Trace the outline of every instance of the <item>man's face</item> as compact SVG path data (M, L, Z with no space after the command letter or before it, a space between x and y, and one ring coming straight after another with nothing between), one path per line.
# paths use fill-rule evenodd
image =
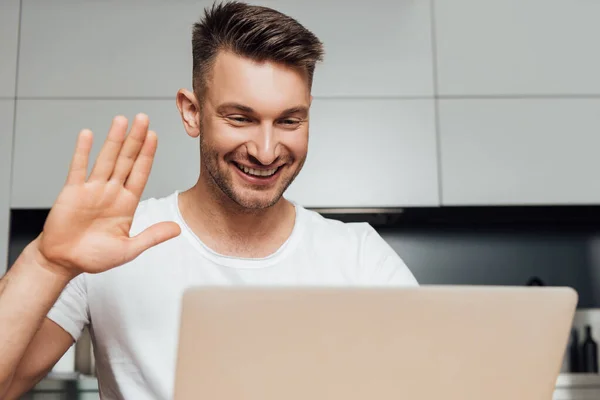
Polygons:
M302 71L270 62L258 63L227 52L220 52L217 57L204 95L200 127L201 158L203 179L210 180L235 203L247 209L260 209L272 206L278 201L300 171L306 158L308 145L308 113L311 97L306 74Z

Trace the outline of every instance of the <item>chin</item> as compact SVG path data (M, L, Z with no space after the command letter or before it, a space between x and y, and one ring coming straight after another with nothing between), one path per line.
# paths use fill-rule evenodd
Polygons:
M277 204L282 197L281 195L279 196L272 196L268 197L258 196L235 196L232 200L242 207L249 210L260 210L269 208Z
M250 210L260 210L267 209L274 206L281 200L286 189L290 185L286 184L289 180L279 176L279 181L273 184L269 187L249 187L244 184L235 184L231 185L224 191L232 201L233 201L241 207Z

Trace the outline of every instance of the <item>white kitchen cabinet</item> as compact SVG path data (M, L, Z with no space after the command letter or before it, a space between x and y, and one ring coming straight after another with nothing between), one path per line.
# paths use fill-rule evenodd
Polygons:
M176 1L154 0L149 1L83 0L23 0L18 97L92 97L154 97L171 98L180 87L191 88L191 25L198 20L206 6L212 5L213 1ZM308 0L300 2L293 0L261 0L253 3L268 5L289 14L314 31L325 44L326 52L325 62L318 67L314 85L314 95L322 96L432 96L433 86L430 2L405 0L390 2L386 0L373 0L368 5L358 2Z
M113 117L117 115L125 115L131 123L136 113L143 112L150 117L150 129L155 130L158 136L158 147L152 171L143 198L161 197L170 193L177 189L185 189L195 184L199 170L199 145L197 139L189 137L185 131L174 100L18 100L17 110L11 207L16 208L50 208L64 185L75 144L76 138L81 129L88 128L94 132L94 143L91 155L90 169L104 141Z
M2 0L0 3L0 92L0 98L14 98L15 94L17 59L18 36L19 24L19 12L20 4L19 0Z
M438 204L436 152L432 100L315 100L313 104L308 159L303 170L286 194L290 198L310 207L393 207L415 205L434 205ZM50 208L64 183L77 133L84 128L91 128L96 135L92 155L94 160L114 114L123 114L131 118L138 112L145 112L150 116L151 126L159 134L159 144L154 167L144 197L155 197L167 194L176 189L184 189L194 184L199 170L199 153L197 140L188 138L173 103L165 100L128 101L124 100L19 100L17 109L12 198L12 208Z
M556 0L434 0L434 18L436 35L438 86L440 95L555 95L600 94L600 54L598 43L600 35L600 2L591 0L572 1Z
M564 373L559 375L552 400L596 400L600 398L600 376L597 374L574 374Z
M442 183L442 204L447 205L551 205L600 204L600 180L598 176L600 161L598 154L600 147L600 99L448 99L439 101L439 112Z
M23 0L21 30L18 97L112 97L174 97L180 87L191 87L191 23L200 15L201 7L194 6L192 2L153 1L37 0Z
M430 96L434 95L433 82L433 58L431 28L431 1L397 0L373 0L368 3L357 1L331 0L326 1L318 0L264 0L259 3L269 5L291 15L316 34L325 45L325 62L317 68L314 85L314 96L342 97L375 96L379 97Z
M287 197L307 207L330 208L434 206L439 204L436 149L436 137L434 123L434 100L386 100L316 99L311 109L309 152L305 167L286 193Z
M553 394L552 400L596 400L600 398L600 390L599 386L594 388L557 388Z
M13 135L14 100L0 99L0 275L4 274L7 268L10 221L10 190L11 168L12 143Z

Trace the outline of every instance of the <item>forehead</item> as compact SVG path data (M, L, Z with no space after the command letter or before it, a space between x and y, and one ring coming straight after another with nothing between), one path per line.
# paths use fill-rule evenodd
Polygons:
M235 54L231 52L220 51L215 60L210 77L207 83L206 100L216 106L220 103L227 102L234 102L246 105L258 111L274 111L302 105L308 106L310 102L310 91L308 79L308 75L305 70L268 61L258 62Z

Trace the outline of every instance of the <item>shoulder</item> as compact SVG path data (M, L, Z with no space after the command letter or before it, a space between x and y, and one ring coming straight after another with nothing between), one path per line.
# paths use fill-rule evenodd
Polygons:
M168 221L177 223L183 228L177 205L178 192L174 192L163 197L145 199L139 202L134 213L129 232L130 237L136 236L157 223ZM132 271L132 267L136 266L145 265L153 261L160 261L174 244L180 241L180 237L176 237L146 250L136 258L124 264L118 268L114 268L101 274L95 274L89 279L99 280L116 275L123 274L127 271Z
M297 206L302 215L304 228L303 234L309 236L313 242L326 246L333 251L335 249L353 256L355 268L354 275L359 283L382 284L417 285L417 281L412 273L401 257L379 233L367 222L344 222L325 217L314 211Z
M174 192L163 197L154 197L145 199L139 202L134 215L130 232L131 236L139 233L153 224L164 221L179 221L178 209L177 204L178 192Z
M299 211L302 215L304 223L305 234L327 238L344 246L352 245L361 247L368 246L378 246L385 242L371 225L365 222L344 222L335 219L327 218L316 212L302 207L298 207Z
M155 266L159 267L173 251L180 239L176 237L170 240L145 250L142 254L118 267L98 274L80 274L81 284L93 292L97 293L107 287L111 287L113 292L129 286L133 282L139 283L142 273L145 280L150 279L149 271ZM129 233L130 238L135 236L157 223L165 221L171 221L182 224L178 216L177 201L178 191L163 197L145 199L139 202L135 211Z
M332 239L340 241L340 244L347 245L357 245L362 247L381 248L390 249L389 245L369 223L365 222L344 222L335 219L327 218L312 210L297 206L303 222L305 234L311 235L326 236Z

